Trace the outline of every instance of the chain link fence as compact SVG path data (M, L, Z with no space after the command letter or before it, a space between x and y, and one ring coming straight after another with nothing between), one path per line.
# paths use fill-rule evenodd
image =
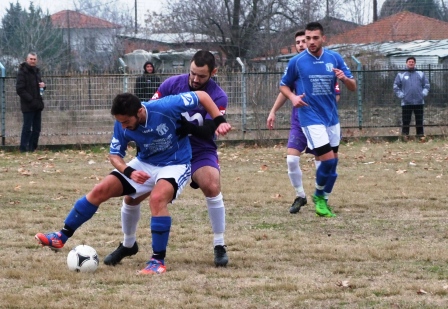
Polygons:
M43 72L43 79L47 85L44 97L45 107L43 114L40 145L93 144L107 144L110 140L114 120L110 113L110 105L116 94L123 92L134 92L136 78L142 73L117 73L113 74L77 73L63 74ZM289 128L291 105L288 101L277 113L275 130L266 130L266 120L270 110L278 94L278 84L283 72L242 72L220 70L215 79L229 96L229 105L226 117L233 127L231 134L221 138L225 140L256 140L262 141L287 138ZM394 78L400 70L387 68L364 68L360 70L351 70L358 82L359 90L351 93L341 84L341 98L339 104L340 121L344 136L399 136L401 124L401 109L399 100L395 97L392 89ZM425 72L431 84L431 89L426 101L424 119L425 131L426 135L444 135L448 124L448 68L435 66L418 67ZM2 145L19 146L22 121L19 99L15 90L16 76L4 76L0 82L0 86L4 88L0 100L0 122ZM162 81L175 74L186 73L182 72L166 72L159 74ZM416 125L413 118L411 126Z

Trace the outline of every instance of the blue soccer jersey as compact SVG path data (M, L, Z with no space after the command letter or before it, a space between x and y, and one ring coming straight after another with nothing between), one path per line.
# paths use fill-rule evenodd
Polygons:
M181 120L181 113L195 109L203 109L202 105L199 105L199 100L195 92L189 92L178 95L168 96L161 99L148 102L143 102L142 105L146 110L146 123L138 126L136 130L130 130L123 128L120 122L115 120L114 131L110 146L110 154L117 155L125 157L128 143L134 141L140 148L137 157L140 161L157 166L162 166L182 164L189 164L191 159L191 147L188 138L179 138L176 134L177 120Z
M295 56L290 60L280 83L281 86L295 87L295 93L298 95L305 94L304 101L309 105L298 108L298 115L300 122L303 127L312 125L321 124L327 126L332 126L339 123L337 107L335 85L337 81L333 68L341 69L349 79L354 77L342 58L338 53L324 48L321 57L316 57L311 54L307 50Z
M170 95L177 94L183 92L191 91L189 84L189 74L182 74L184 75L173 76L169 78L162 83L153 97L153 99L161 98ZM204 88L199 90L205 91L212 99L220 111L222 115L224 115L228 104L228 98L226 93L217 85L215 81L211 79L206 84ZM213 139L207 140L191 136L190 136L190 140L193 150L193 154L204 151L204 149L216 150L217 147ZM183 115L187 120L196 125L202 125L205 119L211 119L211 118L204 109L197 108L189 111Z

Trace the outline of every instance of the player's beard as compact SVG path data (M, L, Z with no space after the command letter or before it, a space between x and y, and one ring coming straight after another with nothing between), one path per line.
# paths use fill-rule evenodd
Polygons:
M195 83L200 85L197 87L193 87L194 83L190 81L189 85L190 89L190 90L195 91L201 90L201 89L205 88L205 85L209 82L210 78L203 84Z

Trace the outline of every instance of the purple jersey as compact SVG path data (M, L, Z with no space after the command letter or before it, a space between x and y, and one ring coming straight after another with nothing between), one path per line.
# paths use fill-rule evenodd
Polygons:
M152 99L158 99L167 96L191 91L189 84L189 74L185 74L181 75L173 76L163 82L159 87ZM205 91L212 99L220 110L222 115L224 115L228 102L228 98L225 92L218 86L214 80L210 79L206 84L204 88L199 90ZM193 136L189 136L193 154L193 158L201 152L208 150L217 151L217 145L213 139L208 140L202 139ZM200 106L183 114L183 116L190 122L196 125L203 125L205 119L211 119L211 116Z

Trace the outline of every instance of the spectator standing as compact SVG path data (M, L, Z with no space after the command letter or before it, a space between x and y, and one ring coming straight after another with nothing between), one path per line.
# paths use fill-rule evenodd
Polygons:
M44 104L42 96L46 86L44 82L42 82L40 70L37 66L37 53L31 52L26 56L26 61L20 64L19 67L16 82L16 91L20 98L20 104L23 117L23 123L19 150L22 152L34 152L38 146L38 142L41 130L42 115L42 111L44 108Z
M414 113L416 128L416 133L417 137L424 137L423 117L424 115L424 99L428 94L430 89L430 85L428 80L423 72L416 70L416 60L413 56L406 59L406 64L407 70L403 72L398 73L394 81L393 89L397 97L401 99L402 115L402 136L409 136L411 117L412 119L412 113Z
M143 67L144 71L143 75L139 76L136 80L135 91L135 95L143 102L149 101L157 90L160 85L160 77L155 74L155 68L152 62L146 61Z

